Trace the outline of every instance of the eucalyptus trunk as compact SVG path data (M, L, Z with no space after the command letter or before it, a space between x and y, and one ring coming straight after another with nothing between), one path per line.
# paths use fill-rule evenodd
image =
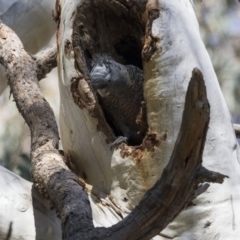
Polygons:
M199 27L191 0L145 0L139 1L111 0L58 0L54 17L58 24L57 35L59 84L61 101L60 110L60 129L65 161L78 178L72 177L72 183L81 182L90 202L91 211L84 194L78 193L78 184L72 185L73 192L83 200L81 205L73 207L84 225L78 225L78 230L83 233L79 239L146 239L159 233L154 239L207 239L238 239L240 235L240 217L239 213L240 203L240 179L239 150L229 112L220 89L211 61L199 34ZM148 131L140 146L129 146L123 143L112 151L110 147L115 138L113 131L107 122L96 95L92 90L89 75L89 62L98 53L106 53L122 64L132 64L144 70L144 96L146 104ZM71 234L76 230L76 226L70 224L66 213L72 204L63 205L64 198L71 198L71 195L57 195L62 191L61 186L69 171L55 150L48 155L52 148L58 148L57 131L54 124L48 127L54 129L50 143L47 147L48 153L44 147L32 147L33 175L35 185L41 193L46 193L60 213L64 239L76 239ZM34 218L29 218L29 212L13 209L11 204L8 209L10 218L0 210L1 222L0 232L3 236L7 233L10 220L17 226L17 231L12 231L12 239L20 239L25 233L34 239L34 225L38 239L60 239L59 220L53 215L50 222L43 221L37 225L38 216L34 214ZM184 199L177 199L185 208L169 204L169 197L154 195L151 188L156 189L159 178L163 182L170 177L180 177L182 172L186 175L188 189L183 189L184 175L179 182L166 182L169 191L192 191L195 186L199 193ZM156 214L163 223L160 228L154 220L154 216L148 220L149 212L145 214L144 203L161 201L163 207L159 210L173 213L164 220L164 215ZM143 222L146 215L145 223L130 236L131 229L127 229L128 225L120 225L122 220L139 223ZM202 178L195 185L190 183L197 181L193 173L186 170L192 159L197 159L197 178ZM23 223L28 223L31 234L21 225L15 224L21 213ZM178 153L180 161L186 162L181 171L176 170ZM141 233L150 220L154 223L151 229ZM24 182L26 194L31 195L31 186ZM199 110L198 114L186 114L194 106ZM204 181L221 183L223 184L197 185ZM50 211L47 203L43 215L48 218ZM52 230L51 234L43 235L47 225ZM142 211L143 217L140 213L138 218L134 218L132 212ZM59 171L49 175L55 163ZM196 129L196 136L191 144L192 129ZM190 159L181 157L189 150ZM65 192L71 193L66 182ZM6 184L2 178L1 183L6 190ZM197 151L188 149L196 145ZM45 153L45 164L39 164L43 159ZM31 197L42 199L34 193ZM3 170L8 177L12 174ZM204 169L215 171L206 173ZM8 194L13 194L14 190L9 190ZM36 205L29 208L34 211ZM112 231L103 233L108 228ZM114 231L119 234L114 238Z
M124 5L123 1L78 1L60 1L61 11L58 42L59 48L59 82L61 98L60 116L62 141L64 150L76 167L79 175L87 182L95 226L109 226L117 222L131 211L139 202L145 193L160 177L171 156L181 124L187 86L191 78L192 70L197 67L201 70L205 81L210 108L210 120L203 157L203 167L222 173L230 177L221 185L214 184L194 201L194 205L182 211L180 215L162 231L162 239L166 236L172 239L218 239L218 236L224 239L236 239L240 234L239 230L240 218L237 213L240 205L240 169L238 157L238 146L232 125L230 115L219 86L211 61L199 34L199 27L191 1L187 0L179 1L168 0L148 1L134 1L128 5ZM141 66L141 59L144 72L144 95L146 103L149 131L141 146L134 147L124 144L114 151L110 150L112 135L101 113L101 109L91 91L87 66L88 59L98 53L106 53L125 63Z

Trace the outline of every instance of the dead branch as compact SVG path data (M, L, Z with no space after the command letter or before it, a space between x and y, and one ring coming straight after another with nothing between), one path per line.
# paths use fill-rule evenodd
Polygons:
M37 77L39 81L44 78L45 78L46 74L50 72L51 70L57 66L57 48L55 43L54 45L48 48L34 56L35 62L36 62L37 72Z
M64 163L62 155L58 152L58 143L59 139L57 125L51 108L40 91L38 81L38 67L36 62L29 54L25 52L20 41L13 31L4 25L0 23L0 62L5 66L10 87L18 108L31 130L31 156L33 177L35 185L40 192L47 195L53 201L62 221L63 239L130 239L149 239L157 234L162 230L198 195L205 191L209 185L198 185L203 182L214 182L221 183L226 176L208 171L201 166L203 152L208 125L210 108L206 96L206 90L202 74L198 69L194 69L187 93L181 128L170 160L161 177L154 187L147 192L142 200L132 213L122 221L108 228L94 228L92 221L91 209L86 193L76 177L67 167Z

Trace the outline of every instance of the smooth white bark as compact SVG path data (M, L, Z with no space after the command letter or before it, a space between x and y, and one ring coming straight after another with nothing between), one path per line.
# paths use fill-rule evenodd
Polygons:
M70 90L70 83L72 78L77 77L77 73L74 67L74 58L73 53L67 57L60 58L59 69L61 100L61 131L64 150L70 153L79 170L85 173L88 181L92 186L92 196L90 196L95 224L99 226L108 226L119 220L118 211L125 215L138 203L146 190L150 188L161 175L163 169L169 160L180 127L186 90L190 79L193 68L198 67L202 72L206 82L208 98L211 106L211 119L204 154L203 165L207 168L230 176L222 185L212 183L208 190L194 201L196 205L185 210L162 232L171 238L176 239L221 239L237 239L240 235L240 215L238 214L240 206L240 168L238 158L238 147L231 122L231 117L224 100L210 59L200 37L198 23L196 19L192 4L189 0L176 1L172 0L160 0L156 1L148 1L148 9L155 8L160 10L160 15L152 24L152 35L158 39L157 50L148 63L144 63L145 85L144 91L147 104L148 122L151 131L156 132L159 137L167 131L167 139L151 154L147 151L143 151L141 161L137 161L132 157L121 158L119 149L111 152L105 142L106 138L102 132L96 131L97 120L91 117L86 109L81 109L73 102ZM64 55L64 43L67 39L71 39L73 19L72 14L83 1L72 1L62 0L62 21L60 27L60 56ZM124 201L125 197L128 201Z
M240 215L238 214L240 205L239 185L240 181L240 172L238 147L232 125L230 115L220 89L210 60L199 34L198 24L189 1L178 1L167 0L161 2L161 6L164 6L159 19L155 20L152 28L154 36L163 36L159 44L159 50L161 46L162 51L157 53L153 61L145 65L145 75L148 80L145 87L146 95L150 97L157 95L157 98L147 98L148 109L150 113L149 123L154 120L152 126L155 131L159 131L167 129L169 137L166 146L159 151L160 158L167 160L171 153L174 141L178 132L181 121L181 115L185 92L191 75L191 71L194 67L198 67L203 73L207 88L207 93L210 104L211 112L210 123L207 136L207 140L204 152L203 163L204 167L225 174L229 176L222 185L212 184L206 192L196 199L196 206L189 208L181 213L179 217L166 229L162 232L171 237L179 237L179 239L213 239L219 236L223 239L237 239L240 233ZM155 107L158 103L162 103L160 108ZM208 227L204 227L208 222L212 224ZM155 124L158 120L161 124Z
M0 167L0 239L5 239L7 233L11 222L12 222L12 229L11 240L17 240L22 239L31 240L36 239L53 240L57 240L61 239L61 224L55 213L51 211L49 206L49 202L40 195L37 191L32 189L32 184L13 173L2 167Z

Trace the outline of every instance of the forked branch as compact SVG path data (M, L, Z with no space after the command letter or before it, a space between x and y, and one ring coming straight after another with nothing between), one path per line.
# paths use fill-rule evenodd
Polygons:
M209 185L200 183L208 182L222 183L226 176L219 173L208 171L202 167L202 157L209 121L210 107L206 95L206 88L200 70L194 68L187 92L181 127L171 158L161 177L153 188L149 190L136 208L123 220L109 228L93 228L91 209L85 190L75 175L65 166L63 157L58 150L58 143L59 139L57 125L51 108L42 95L38 84L39 68L34 58L24 51L22 44L14 32L4 25L0 23L0 63L5 66L10 87L18 108L31 130L31 154L33 178L35 185L42 194L46 194L53 201L62 221L63 239L73 240L78 239L132 239L149 239L160 232L196 197L207 189Z
M36 60L37 72L37 76L38 80L40 80L44 78L53 68L57 67L57 48L56 44L50 47L49 47L43 51L42 51L38 54L34 56L35 62Z
M29 127L31 132L31 152L32 172L34 184L40 192L51 199L60 215L64 233L65 228L74 233L76 228L89 226L93 227L91 210L87 195L77 176L70 171L64 162L64 157L58 152L59 137L58 130L54 114L50 106L43 96L40 89L38 80L38 67L34 58L24 50L23 46L19 38L12 30L2 23L0 23L0 62L5 68L8 81L10 88L19 111L22 115ZM77 218L76 224L72 226L72 222Z

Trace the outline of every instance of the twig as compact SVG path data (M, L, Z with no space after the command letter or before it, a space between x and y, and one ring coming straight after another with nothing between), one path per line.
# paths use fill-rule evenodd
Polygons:
M0 62L5 66L10 87L18 108L31 130L31 149L32 171L35 185L42 194L46 194L54 202L62 220L63 239L73 240L78 239L132 240L149 239L157 234L162 230L198 195L205 191L209 185L198 185L204 181L211 182L222 182L225 176L219 173L210 172L202 168L201 164L203 151L208 127L210 107L206 95L206 90L202 74L198 69L194 69L186 97L181 128L171 158L160 179L145 195L137 207L123 220L109 228L94 228L92 220L91 208L86 194L75 175L64 164L63 157L58 150L58 143L59 139L57 126L52 110L40 91L38 81L39 69L34 59L24 51L22 44L14 32L3 24L0 23Z
M91 210L87 195L78 179L78 177L70 171L64 162L63 157L58 151L59 137L58 130L53 111L48 103L44 98L40 90L37 75L38 68L34 59L25 51L21 42L15 33L0 21L0 62L6 69L6 73L9 85L19 111L22 115L29 127L31 132L31 156L33 180L36 187L43 195L50 197L60 215L63 227L63 236L67 238L68 234L64 233L65 228L71 232L81 227L89 226L93 227ZM73 224L74 219L78 219L77 224Z
M36 68L37 73L37 77L39 81L44 78L45 78L46 74L50 72L51 70L57 66L57 49L56 44L48 48L34 56L33 57L36 63L37 69Z

